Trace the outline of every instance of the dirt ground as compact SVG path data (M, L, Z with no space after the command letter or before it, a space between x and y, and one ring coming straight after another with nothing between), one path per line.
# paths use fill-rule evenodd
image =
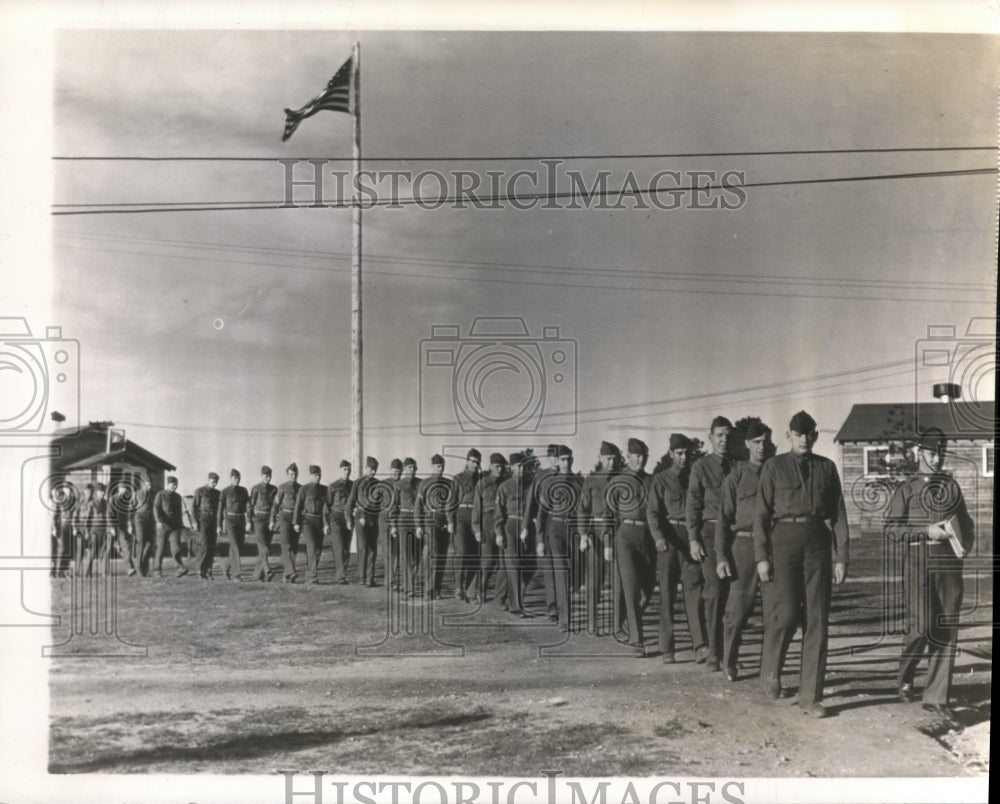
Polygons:
M798 639L792 645L783 682L792 694L773 703L759 693L760 615L753 618L742 653L741 679L734 683L694 662L679 604L678 663L666 666L658 657L638 659L609 635L563 634L543 617L518 621L487 603L482 609L455 599L402 604L384 588L332 585L332 563L326 553L319 586L267 584L218 580L114 578L114 583L54 580L54 611L72 616L74 626L54 630L57 657L52 666L49 770L53 773L274 773L281 769L328 769L343 773L427 775L521 775L556 769L569 776L926 777L988 775L991 663L992 579L968 575L953 698L957 717L952 724L894 697L899 637L885 637L883 610L899 613L881 580L878 539L853 543L851 577L834 594L825 702L834 716L818 721L802 716L797 703ZM658 595L646 612L646 640L656 647ZM545 607L541 586L533 584L528 603L540 614ZM103 608L107 590L118 604Z

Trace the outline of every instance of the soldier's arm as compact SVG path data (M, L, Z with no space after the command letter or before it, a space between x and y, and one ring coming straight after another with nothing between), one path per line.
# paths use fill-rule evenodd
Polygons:
M753 536L755 560L758 564L770 562L771 556L770 538L773 519L774 483L774 462L768 461L762 466L759 479L753 530Z
M690 541L696 541L700 543L702 539L702 533L705 489L702 478L703 470L701 464L697 463L691 468L689 485L686 500L686 514L687 528Z
M481 477L479 482L474 489L473 493L472 514L472 527L474 535L477 540L481 540L482 536L482 515L483 513L482 492L483 481Z
M661 524L665 516L663 496L663 487L661 481L654 477L649 489L647 500L647 521L658 552L666 552L668 545Z
M831 512L830 523L834 539L834 563L844 565L845 571L849 558L849 533L846 507L840 479L835 465L831 460L828 464L831 488Z
M733 472L725 478L719 493L719 506L720 514L718 524L715 530L714 543L717 559L717 572L720 577L730 577L729 559L734 538L733 525L735 521L737 498L737 473Z
M167 518L164 509L164 505L165 501L163 496L164 492L160 490L154 499L154 516L157 524L164 526L168 526Z

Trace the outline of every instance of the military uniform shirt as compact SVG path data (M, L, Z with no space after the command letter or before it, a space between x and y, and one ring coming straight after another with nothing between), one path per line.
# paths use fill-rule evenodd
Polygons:
M206 485L196 489L193 498L193 515L196 526L200 527L202 519L209 518L214 518L218 512L221 495L221 491L215 488L211 488Z
M526 517L530 502L531 485L522 478L510 477L499 485L497 492L494 528L496 536L505 537L505 524L509 518L519 518L519 530L527 526Z
M255 485L250 492L249 503L250 510L254 516L270 515L277 492L277 487L272 484L262 482Z
M346 510L352 517L356 516L375 517L379 515L381 497L377 494L373 495L374 488L380 481L373 475L364 475L353 483L347 503Z
M346 513L348 509L348 504L354 485L354 481L343 478L339 478L328 486L327 515L336 512Z
M710 520L717 520L719 516L720 493L723 480L731 468L738 464L728 457L724 459L717 452L702 458L695 462L691 469L686 505L687 527L691 541L701 541L703 522Z
M390 512L390 527L398 528L401 515L414 516L417 506L417 499L421 480L414 476L410 478L402 477L395 481L395 488L396 492Z
M579 506L579 512L583 517L601 519L608 517L610 513L608 509L607 490L610 483L619 473L615 472L608 473L601 471L595 471L588 475L583 484Z
M961 534L961 544L967 554L975 544L974 522L969 514L961 491L957 483L949 473L939 472L934 474L918 473L895 489L885 520L887 524L896 523L909 526L897 535L907 542L921 541L921 535L925 538L928 525L940 523L955 515ZM950 542L932 541L928 543L928 554L950 556L955 554Z
M805 517L829 521L833 534L836 563L847 564L849 551L847 515L840 480L835 464L825 457L810 454L800 457L789 452L774 457L764 463L760 473L754 528L755 556L757 561L769 560L769 550L762 555L761 550L767 550L774 521L787 517Z
M300 526L304 516L322 517L327 502L328 492L327 486L321 483L311 482L302 486L296 499L293 518L293 523Z
M298 495L302 487L298 482L289 480L281 484L278 488L274 501L272 509L272 521L277 522L280 511L293 512Z
M238 485L236 486L229 486L221 492L219 510L219 521L221 522L226 515L231 515L240 517L244 517L247 513L249 501L249 494L246 488Z
M684 524L686 515L686 498L689 474L687 468L681 469L676 463L654 475L650 484L647 511L647 518L653 537L657 542L666 541L666 533L668 529L668 520L678 520Z
M177 530L183 528L182 511L182 499L179 493L164 489L156 494L154 502L154 511L156 522L170 530Z
M733 470L723 483L720 495L721 499L719 524L715 534L715 543L716 553L720 561L728 552L737 531L753 532L759 481L760 465L745 463Z
M474 507L476 489L482 478L479 472L473 472L465 469L452 478L451 493L448 509L448 520L453 532L456 528L457 510L460 508L468 510Z
M447 508L451 492L451 481L443 476L436 476L432 475L419 482L415 504L417 518L426 527L430 526L431 522L439 526L445 526L448 522Z
M650 475L643 470L636 472L630 469L625 469L612 480L606 493L609 497L609 509L617 518L620 525L623 520L646 523L650 487L652 479Z

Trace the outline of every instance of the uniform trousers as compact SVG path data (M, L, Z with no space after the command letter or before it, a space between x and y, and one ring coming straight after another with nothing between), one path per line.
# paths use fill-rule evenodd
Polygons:
M229 544L228 561L225 568L226 576L239 578L242 570L241 553L245 545L246 524L245 517L241 515L225 514L225 528L228 536Z
M800 623L803 630L799 690L800 707L822 701L827 655L827 633L832 578L831 533L822 522L795 523L777 521L771 535L773 585L764 598L764 638L761 665L761 678L765 686L779 683L788 647Z
M479 556L480 548L479 544L475 539L472 528L471 507L460 507L457 511L455 517L455 532L453 536L455 580L456 592L461 597L467 596L470 590L475 590L474 594L479 595L478 581L480 560Z
M629 644L642 645L643 639L641 600L645 593L647 601L651 593L652 565L653 561L651 539L646 526L621 523L617 528L615 534L615 558L622 587L622 595L624 599L624 613L629 629Z
M105 528L96 528L88 531L78 539L79 548L78 554L82 556L82 568L85 575L90 576L94 571L94 564L104 550L105 543L109 537L109 531ZM79 576L81 567L78 567Z
M257 553L257 561L254 568L254 579L266 580L271 573L268 555L272 539L272 535L269 525L269 513L256 512L253 517L253 530Z
M135 538L133 543L134 561L140 576L145 577L149 575L150 561L153 553L155 540L155 523L149 520L134 518L134 526Z
M604 548L613 546L612 526L609 522L605 530L600 523L596 523L594 530L589 533L589 547L583 552L586 565L586 582L585 599L587 623L587 631L594 634L598 631L599 619L599 606L607 572L610 568L613 572L613 564L609 565L604 559Z
M522 544L520 538L520 533L523 520L518 517L508 517L504 527L505 537L503 552L503 563L507 580L507 593L510 612L516 614L523 613Z
M672 655L675 651L675 628L673 608L679 584L682 589L682 598L690 636L692 650L696 650L706 644L704 603L702 596L704 584L702 564L691 559L687 544L687 531L684 525L670 523L667 535L668 550L657 553L657 574L660 592L660 615L659 648L664 655Z
M714 659L721 664L723 658L723 620L729 588L728 580L720 579L716 569L718 562L715 547L715 522L707 522L703 525L702 536L702 543L705 554L702 570L704 582L702 590L709 662Z
M156 534L156 545L154 557L154 567L158 575L162 573L163 556L168 543L173 558L177 567L182 567L180 538L181 534L181 529L158 524Z
M567 630L570 628L572 608L571 589L574 584L571 577L573 532L565 519L549 518L546 529L546 538L547 554L550 560L559 626Z
M113 549L125 563L127 570L132 570L134 575L135 566L132 556L132 543L128 532L124 527L108 528L106 539L101 554L102 571L105 576L110 575L111 553Z
M422 545L424 554L424 594L440 596L442 589L449 545L452 540L444 522L436 520L424 524L424 544Z
M482 515L482 539L479 545L480 572L478 576L480 600L485 603L489 590L491 581L494 581L494 602L499 608L507 603L507 574L502 562L503 558L501 548L497 547L494 526L494 511L484 511Z
M340 582L346 582L350 551L351 533L347 526L345 511L341 509L335 509L330 513L329 524L331 531L331 542L335 565L335 581Z
M301 523L301 537L306 549L306 583L318 583L318 571L324 538L324 532L322 516L318 514L304 514Z
M296 557L299 545L300 535L293 527L293 511L284 509L279 512L278 521L278 530L282 556L283 572L283 579L288 582L296 573Z
M536 560L535 566L537 572L541 574L543 582L547 612L551 615L556 615L558 605L556 595L556 586L552 553L548 549L548 542L549 520L547 519L543 531L537 534L538 543L546 545L543 556L535 556Z
M418 575L421 565L422 543L418 537L415 518L412 513L403 512L399 519L399 538L400 561L402 576L402 589L408 595L415 595Z
M401 540L399 536L393 537L387 515L384 519L380 516L380 525L383 541L383 551L385 566L386 586L397 591L401 588L402 580L400 576L400 562Z
M750 534L740 534L735 537L731 549L732 560L730 569L732 573L724 617L724 655L723 666L734 670L738 668L739 654L743 631L754 609L758 588L761 588L762 602L771 592L770 584L760 585L756 565L753 540Z
M51 543L52 549L52 559L51 576L56 577L64 577L70 570L73 547L73 528L69 522L55 524Z
M375 581L375 567L378 551L380 517L376 515L366 514L360 512L355 515L354 534L357 546L359 575L361 584L374 585Z
M217 527L214 515L211 519L201 518L199 525L199 536L195 559L195 565L200 577L207 578L212 574L217 542Z
M926 651L928 659L927 679L922 696L923 703L947 705L956 655L957 639L957 626L963 595L962 562L953 553L948 545L921 544L906 546L903 581L906 605L906 626L897 683L913 683L919 663Z

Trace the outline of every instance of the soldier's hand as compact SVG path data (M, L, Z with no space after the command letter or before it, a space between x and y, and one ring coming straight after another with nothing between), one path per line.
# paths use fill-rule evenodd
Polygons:
M545 546L543 542L539 542L536 547L536 554L540 557L544 557L545 553Z
M730 568L728 561L722 561L717 564L717 573L720 579L731 577L731 573Z
M358 522L362 527L366 524L366 519L364 516L360 516L362 517L359 517Z
M771 582L772 580L771 565L769 561L766 560L757 562L757 570L759 578L761 582Z
M398 530L397 528L393 528L390 530L390 534L391 538L398 538Z
M329 536L331 533L331 529L329 525L328 525L324 527L324 534Z
M529 529L525 528L521 530L520 535L520 539L522 542L526 542L528 538L528 530Z
M834 583L838 585L843 583L846 578L847 572L847 564L837 562L834 566Z
M657 551L661 553L666 552L668 548L667 542L663 539L657 539L655 543Z
M505 549L505 540L502 536L498 536L495 538L495 542L498 548L502 550Z
M697 540L691 540L689 546L690 554L693 561L698 562L702 562L706 556L702 543Z
M580 539L580 548L579 548L581 552L585 552L589 548L590 544L590 540L588 536L582 536Z
M296 523L293 527L296 533L300 533L301 531L301 525Z
M927 533L927 541L946 541L949 537L947 532L943 526L939 523L935 523L928 526Z
M474 529L473 534L476 541L477 542L481 542L482 540L482 536L481 531Z
M425 535L425 530L422 528L418 528L416 531L416 538L421 539L423 539Z
M613 547L604 547L604 557L605 561L610 562L613 560Z

